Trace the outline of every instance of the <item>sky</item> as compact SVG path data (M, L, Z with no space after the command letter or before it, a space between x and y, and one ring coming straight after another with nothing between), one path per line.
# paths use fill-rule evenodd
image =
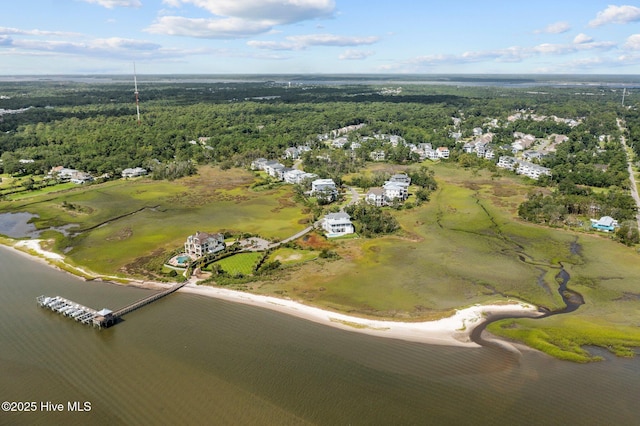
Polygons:
M131 74L135 65L137 74L374 74L378 73L409 74L640 74L640 2L540 0L531 1L497 0L20 0L4 6L0 15L0 75L111 74Z

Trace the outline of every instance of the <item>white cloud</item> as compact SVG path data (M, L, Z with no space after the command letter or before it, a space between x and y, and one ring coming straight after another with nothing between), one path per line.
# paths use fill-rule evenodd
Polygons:
M598 12L597 17L588 24L592 27L597 27L602 25L614 23L617 24L624 24L637 21L640 21L640 7L625 5L621 6L609 5L605 10Z
M269 23L248 21L238 18L207 19L201 18L195 19L176 16L164 16L159 18L156 22L144 30L144 31L154 34L159 34L194 37L199 38L241 38L266 32L270 30L271 26Z
M352 49L348 49L339 56L340 61L341 60L362 60L373 55L375 53L372 51L365 51Z
M593 42L584 40L584 42L576 44L551 44L547 43L538 45L533 47L525 47L515 46L503 49L479 51L471 51L456 55L445 55L441 54L420 56L406 62L409 66L432 66L445 64L450 65L460 65L464 64L485 62L508 63L515 63L522 62L529 58L537 56L557 56L568 55L580 52L593 51L607 51L616 47L616 43L610 42Z
M364 37L356 37L342 36L330 34L311 34L307 35L289 36L282 42L270 41L256 41L254 40L247 42L248 45L255 48L270 50L302 50L312 46L338 46L343 47L350 46L369 45L377 42L379 38L374 36Z
M573 42L576 44L580 44L589 43L593 41L593 38L583 33L579 33L574 39Z
M298 44L287 42L265 41L261 41L251 40L246 43L251 47L267 50L299 50L305 47Z
M81 34L69 32L49 31L33 29L34 30L23 30L15 28L7 27L0 27L0 34L26 35L29 36L48 36L71 37L76 37Z
M10 46L18 49L25 54L38 54L45 52L66 55L78 55L90 57L121 58L130 59L136 57L148 57L149 55L162 56L163 50L160 45L146 41L118 38L97 39L86 42L19 39L15 40L5 37L3 43L3 37L0 37L0 46ZM170 51L164 50L165 54ZM175 52L170 55L175 55Z
M534 31L537 33L558 34L568 32L571 28L569 24L569 23L562 21L563 22L558 22L547 25L544 29Z
M164 3L170 6L176 7L182 4L190 4L208 11L214 15L219 16L239 18L250 21L268 21L273 25L294 23L314 19L332 17L335 10L335 0L165 0Z
M96 4L104 7L109 9L117 7L135 7L137 8L142 6L141 0L81 0L87 3Z
M332 17L335 9L334 0L164 0L163 3L171 7L179 8L183 5L191 5L207 11L213 15L209 18L191 18L179 16L162 16L144 31L155 34L160 34L195 37L200 38L243 38L273 31L274 26L290 24L312 19Z
M624 48L630 50L639 50L640 52L640 34L635 34L628 37L625 44L624 43Z
M352 37L329 34L310 34L312 35L289 36L287 39L304 46L344 46L367 45L373 44L379 40L378 37L373 36L365 37Z

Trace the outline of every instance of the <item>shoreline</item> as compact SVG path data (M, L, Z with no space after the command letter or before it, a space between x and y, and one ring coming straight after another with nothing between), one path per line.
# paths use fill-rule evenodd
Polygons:
M368 319L326 310L291 300L216 287L197 285L197 281L193 276L186 285L178 291L268 309L323 325L373 336L437 345L472 347L481 347L470 339L474 329L485 322L493 315L512 315L516 317L529 317L533 318L543 315L536 306L515 300L507 304L476 305L458 310L452 316L433 321L413 322ZM42 249L40 244L41 240L20 240L12 245L0 244L3 246L29 258L87 281L89 280L58 267L53 262L60 262L88 276L95 276L94 281L111 282L110 277L92 273L83 269L66 264L62 255ZM124 281L129 285L145 288L163 289L172 284L166 283L126 279L113 276L113 280Z

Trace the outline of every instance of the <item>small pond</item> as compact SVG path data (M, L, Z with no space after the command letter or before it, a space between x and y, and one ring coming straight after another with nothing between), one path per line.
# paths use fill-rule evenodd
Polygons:
M20 212L16 213L0 213L0 235L4 235L13 238L38 238L43 230L37 230L35 225L29 221L33 218L37 218L39 216L26 212ZM49 230L57 231L66 236L68 236L71 229L78 226L77 224L68 224L63 226L49 228Z
M20 212L18 213L4 213L0 214L0 234L13 238L20 238L31 237L39 235L35 225L29 222L33 218L38 216L27 212Z

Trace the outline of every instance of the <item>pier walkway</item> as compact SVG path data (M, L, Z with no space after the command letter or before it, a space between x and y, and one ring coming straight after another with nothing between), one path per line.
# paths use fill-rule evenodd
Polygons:
M139 308L155 301L176 291L186 285L188 281L184 281L158 293L156 293L119 309L113 312L113 316L119 317L131 312Z
M151 295L114 311L105 308L99 311L79 304L59 296L51 297L42 295L36 298L38 305L85 324L101 328L109 327L117 323L120 319L120 317L155 301L176 291L186 285L187 281L177 284L167 289Z

